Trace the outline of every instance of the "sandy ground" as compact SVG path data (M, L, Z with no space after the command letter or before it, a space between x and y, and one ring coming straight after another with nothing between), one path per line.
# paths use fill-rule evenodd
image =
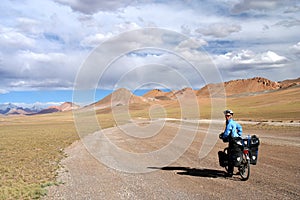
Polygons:
M149 125L146 121L137 126L133 123L127 125L122 128L118 127L107 129L101 133L97 132L71 145L66 151L67 156L62 162L62 168L58 178L63 184L49 187L48 196L43 199L170 199L299 199L300 193L300 135L299 131L283 133L273 130L261 132L249 130L244 130L250 134L257 134L262 141L259 149L258 165L251 165L251 172L249 181L241 181L239 175L235 175L231 178L226 178L224 168L219 166L217 152L227 146L219 139L206 157L202 159L199 158L199 151L201 147L206 148L203 144L204 138L208 136L206 127L197 128L192 122L181 126L176 123L167 122L160 130L161 123ZM193 137L192 142L181 156L173 162L164 165L163 160L168 160L179 154L180 150L185 150L185 146L190 140L185 137ZM161 154L158 153L171 142L170 151L166 151ZM142 136L124 134L124 132L137 134L143 132ZM152 156L139 157L135 159L134 155L148 155ZM217 137L219 130L212 130L217 132L213 137ZM106 138L107 138L116 146L112 146ZM119 152L128 152L123 154ZM132 173L136 171L141 173ZM178 138L174 139L177 134Z

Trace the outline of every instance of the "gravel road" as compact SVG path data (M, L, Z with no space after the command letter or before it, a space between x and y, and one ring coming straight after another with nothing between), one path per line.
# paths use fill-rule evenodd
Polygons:
M300 193L300 164L299 160L300 154L300 136L298 131L290 132L285 138L282 132L277 134L276 130L261 133L245 130L250 134L257 134L261 140L257 165L251 165L251 172L249 181L241 181L239 176L235 175L231 178L226 178L224 168L219 166L217 152L225 148L226 144L216 140L216 144L205 158L199 159L199 152L201 147L205 148L204 139L208 136L206 126L197 127L193 124L180 125L176 123L165 123L162 128L160 122L156 125L145 122L138 124L134 123L128 124L121 128L117 127L94 133L81 140L76 142L64 151L68 156L61 162L62 166L58 178L63 184L49 187L48 195L43 199L128 199L132 200L139 199L259 199L299 199ZM214 137L218 136L220 129L216 131ZM160 151L167 146L168 150ZM165 165L164 160L170 161ZM139 132L145 135L138 136ZM131 136L128 132L136 134ZM180 156L181 151L185 152Z

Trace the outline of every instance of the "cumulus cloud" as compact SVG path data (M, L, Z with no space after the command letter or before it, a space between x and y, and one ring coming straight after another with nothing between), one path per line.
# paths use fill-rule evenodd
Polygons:
M98 48L94 49L93 53L85 62L76 85L81 88L90 88L95 87L95 82L99 81L99 76L101 76L101 82L99 86L112 89L114 85L121 85L133 88L139 84L143 85L149 82L163 83L171 86L171 82L178 89L179 87L196 86L201 82L201 78L200 71L207 79L214 80L218 77L216 73L209 73L215 69L207 54L203 53L201 46L208 44L205 40L194 38L190 38L176 32L160 29L148 28L150 29L135 30L130 32L126 32L116 37L101 44ZM179 75L182 81L179 83ZM118 83L122 79L122 84Z
M294 67L299 64L299 44L294 44L299 38L299 3L293 0L282 1L268 0L244 0L192 1L129 1L63 0L45 0L33 2L29 1L25 4L19 1L3 1L0 8L0 86L2 92L13 90L18 87L20 89L49 88L71 88L77 73L92 49L110 39L114 38L99 55L113 56L128 55L114 69L113 74L109 77L115 78L136 66L154 62L158 65L170 66L194 80L193 75L182 61L166 53L158 54L149 51L135 54L135 58L125 53L146 47L167 48L171 46L176 53L194 64L203 64L201 69L209 74L205 69L207 61L199 49L205 48L210 55L214 62L235 72L243 66L244 70L250 71L254 68L279 70L279 66L287 71L292 68L287 68L292 59ZM179 37L174 34L160 35L154 32L150 33L148 27L162 27L168 30L185 34ZM146 27L145 31L152 34L137 34L133 32L120 38L120 34ZM269 77L279 77L286 78L286 73L275 71L269 72ZM157 77L161 77L159 71L147 69L146 71ZM87 77L91 77L96 70L92 69L87 73ZM299 74L299 69L294 68L290 74ZM137 70L137 75L142 74L142 70ZM126 80L134 82L134 77ZM187 37L184 41L181 37ZM164 68L166 71L171 68ZM113 79L106 79L108 82Z
M57 2L66 5L70 6L73 10L81 12L87 14L91 14L95 13L99 11L112 11L125 7L131 3L132 3L132 0L121 0L123 1L115 0L108 0L110 1L102 0L54 0Z
M10 92L4 89L0 89L0 94L6 94Z
M28 79L11 81L9 84L9 86L14 88L17 89L24 88L28 89L32 88L41 89L45 89L49 88L56 89L71 89L73 86L73 81L64 80L60 79L53 79L55 78L48 79L42 78L44 79L38 79L32 80L34 79Z
M286 57L278 55L278 54L272 51L269 51L260 53L256 53L250 50L242 50L238 52L229 52L225 54L221 55L215 57L217 64L218 65L222 67L239 66L249 66L253 68L263 65L267 65L269 67L274 67L283 66L279 64L287 63L288 59Z
M203 40L205 39L197 38L191 38L193 37L189 38L180 42L176 48L177 50L181 50L182 51L184 49L188 50L192 49L196 49L206 45L208 45L207 41Z
M298 5L295 5L291 6L287 7L287 9L283 12L286 13L295 13L300 11L300 6Z
M29 51L22 51L18 54L24 59L25 63L26 61L33 62L50 62L59 63L64 61L65 59L66 61L66 56L64 54L60 53L37 53Z
M1 89L6 90L20 90L25 89L25 90L37 88L60 89L72 88L75 76L78 69L84 57L82 55L74 53L66 54L55 52L43 53L39 53L27 50L28 51L17 51L14 55L4 56L2 61L0 65L0 74L1 78L0 81Z
M42 31L40 28L40 21L34 19L22 17L18 17L20 18L17 18L18 26L17 24L18 29L24 31L26 33L36 33L36 34Z
M215 37L220 38L226 37L233 33L241 31L241 27L240 25L221 23L214 23L216 24L211 24L204 28L199 28L195 30L198 33L202 34L206 36L211 36Z
M278 22L275 24L273 25L276 26L283 26L288 28L291 27L296 26L300 26L300 20L296 19L290 19L288 20L282 20Z
M298 43L290 47L290 48L292 51L293 52L298 55L300 55L300 42L298 42Z
M96 33L98 34L91 35L84 38L80 43L82 46L87 47L95 47L99 45L104 41L110 38L111 36L112 38L112 33L109 33L105 35L100 33Z
M11 28L1 27L0 25L0 45L2 48L4 47L8 49L17 48L30 48L34 46L35 44L35 40Z
M242 13L242 12L250 10L267 10L277 8L275 7L279 6L279 3L281 3L277 0L241 0L240 2L236 3L233 7L231 11L236 14Z
M119 58L106 68L106 69L100 80L99 87L103 88L125 87L129 89L144 88L148 89L154 85L161 87L165 87L175 89L181 89L185 87L195 87L202 83L200 75L195 67L190 63L191 59L188 58L184 52L180 56L172 53L163 51L158 49L154 50L145 49L143 50L139 50L123 56Z
M116 25L117 29L118 27L119 32L128 31L140 28L139 24L138 26L137 23L133 22L124 22L126 23L121 23Z

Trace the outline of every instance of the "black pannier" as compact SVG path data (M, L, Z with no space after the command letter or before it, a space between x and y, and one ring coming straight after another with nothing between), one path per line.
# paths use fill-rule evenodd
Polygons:
M260 145L260 141L258 137L256 135L252 135L250 139L250 144L248 145L249 149L250 163L251 164L255 165L257 164L258 154L258 146Z
M219 163L221 167L224 167L228 165L228 155L224 152L223 151L219 151L218 153L219 159Z
M243 157L243 155L242 151L235 151L231 156L232 161L234 166L237 167L241 165Z
M250 164L256 165L258 157L258 147L250 147L249 155L250 157Z
M243 142L242 138L236 138L232 139L230 146L231 144L231 151L230 153L231 157L231 161L232 161L234 166L236 166L236 167L240 165L242 161L243 151L242 153L243 149L243 145L242 141Z
M250 139L250 146L248 147L258 147L260 144L259 138L255 135L252 135Z

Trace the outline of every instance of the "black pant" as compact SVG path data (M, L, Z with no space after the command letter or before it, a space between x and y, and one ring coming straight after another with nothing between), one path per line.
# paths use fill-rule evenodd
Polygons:
M231 139L229 142L228 151L228 174L233 174L234 168L234 164L233 157L234 149L236 148L235 145L235 141L234 143Z
M239 138L233 138L229 140L228 153L229 157L228 162L228 173L231 174L233 173L234 167L235 166L239 165L239 164L236 159L237 159L238 156L241 156L242 152L242 139L238 137Z

